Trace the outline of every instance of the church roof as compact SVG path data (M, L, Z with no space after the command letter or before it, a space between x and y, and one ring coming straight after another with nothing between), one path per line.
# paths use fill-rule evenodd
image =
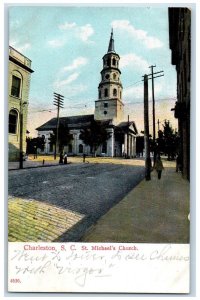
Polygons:
M59 120L60 124L67 125L69 129L80 128L87 127L94 118L94 114L90 114L92 115L83 115L64 117L60 117ZM56 128L57 122L57 118L53 118L51 119L36 129L36 130L41 131L52 130Z
M134 133L137 134L138 132L136 125L134 121L131 121L127 122L129 121L125 121L120 123L116 126L123 130L128 130L126 129L132 125L134 129Z
M92 115L83 115L64 117L60 117L59 119L59 123L65 125L70 129L80 129L87 128L91 123L94 119L94 114L90 114ZM53 118L51 119L42 125L37 128L35 129L39 131L44 131L51 130L55 129L57 125L57 118ZM111 125L111 120L103 120L105 121L101 121L101 123L108 126Z

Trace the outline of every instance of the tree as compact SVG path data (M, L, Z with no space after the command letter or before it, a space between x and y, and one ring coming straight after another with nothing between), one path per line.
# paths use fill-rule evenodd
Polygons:
M58 131L58 141L59 151L63 151L64 146L66 146L70 143L73 138L73 137L72 133L71 135L67 126L61 123L59 126ZM53 129L53 133L50 133L49 143L52 145L55 145L56 143L56 129Z
M37 149L41 149L41 151L44 151L45 141L45 136L41 136L43 137L30 138L28 137L26 138L27 146L27 154L37 154Z
M165 153L168 157L168 160L173 160L178 150L179 140L178 133L174 131L174 130L171 126L169 121L165 120L163 126L163 131L161 130L160 129L158 133L157 144L157 151Z
M106 127L107 129L106 124L100 121L98 121L92 120L89 127L82 130L81 129L80 138L84 143L84 144L89 145L91 148L93 154L94 152L94 156L96 156L96 152L99 146L106 142L109 138L110 137L110 133L108 133Z

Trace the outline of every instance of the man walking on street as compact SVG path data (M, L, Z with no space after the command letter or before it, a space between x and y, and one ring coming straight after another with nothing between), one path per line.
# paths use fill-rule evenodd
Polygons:
M159 181L161 178L162 170L164 169L163 164L161 160L160 155L158 155L155 163L155 167L154 167L157 172L158 176Z

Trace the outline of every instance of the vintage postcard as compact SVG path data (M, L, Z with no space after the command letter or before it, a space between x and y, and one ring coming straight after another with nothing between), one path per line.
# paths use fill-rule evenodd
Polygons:
M62 5L9 5L8 10L9 35L8 88L8 147L8 292L67 292L126 293L176 293L185 294L190 292L190 106L191 58L191 21L193 10L188 6L110 5Z

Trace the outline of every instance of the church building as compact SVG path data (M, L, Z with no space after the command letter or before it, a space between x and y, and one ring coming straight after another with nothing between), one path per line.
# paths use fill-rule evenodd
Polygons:
M69 145L65 146L64 151L68 153L68 155L81 155L84 153L90 156L91 152L90 147L84 144L80 137L81 130L88 128L93 120L101 121L105 125L109 133L109 137L107 141L97 149L97 155L111 157L117 156L134 157L136 156L136 140L137 130L135 122L127 120L127 116L124 116L124 106L122 98L123 87L120 78L121 73L119 66L120 56L115 51L113 34L112 30L107 53L103 57L103 67L101 71L101 80L98 87L98 100L95 101L95 109L94 114L88 115L83 115L64 117L60 118L59 123L68 127L73 138ZM49 142L50 133L56 128L57 118L54 118L37 128L38 132L38 136L44 136L46 142L44 152L46 154L53 154L54 150L52 146Z

